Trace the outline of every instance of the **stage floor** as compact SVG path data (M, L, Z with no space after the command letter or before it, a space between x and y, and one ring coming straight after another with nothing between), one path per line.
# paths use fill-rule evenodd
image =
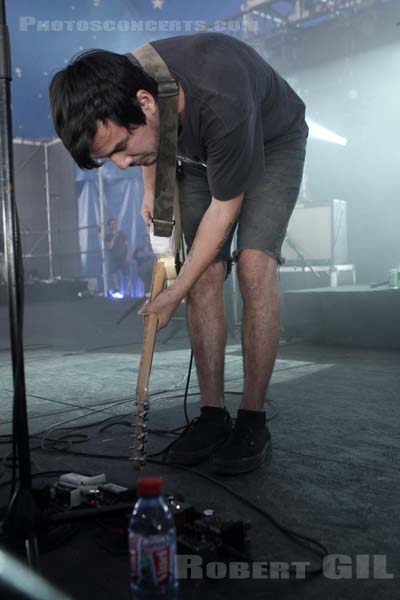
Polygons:
M289 339L298 338L316 343L339 345L362 348L400 349L400 289L389 289L385 287L373 288L363 285L345 285L334 288L330 287L288 291L283 294L283 322L285 337Z
M391 600L398 597L398 578L400 574L399 536L397 523L400 494L398 475L400 444L398 425L400 380L399 353L395 351L322 346L297 341L282 344L268 395L267 414L273 442L271 457L261 470L235 477L214 477L207 462L192 471L149 463L144 472L162 474L168 494L181 494L198 510L213 509L226 519L249 521L253 561L311 561L314 567L318 564L311 552L293 542L263 517L217 484L222 483L269 512L280 524L325 543L330 554L346 555L355 564L357 555L386 555L387 572L395 574L395 579L357 578L354 567L349 578L333 579L323 575L308 581L241 579L204 582L193 591L194 583L182 582L181 599L250 598L360 600ZM87 299L81 302L32 304L26 308L26 374L32 453L32 469L40 481L55 481L39 474L48 471L71 471L89 474L105 473L110 482L133 487L137 475L129 461L130 425L143 327L135 312L118 327L115 323L129 305ZM102 526L93 522L83 525L70 541L42 555L42 573L76 600L129 600L128 555L111 554L99 541ZM150 428L171 429L184 425L183 395L190 355L189 340L181 324L174 335L162 332L156 351L151 381ZM0 393L2 400L1 436L11 432L12 384L6 308L0 307ZM226 404L234 417L243 385L240 345L230 338L226 356ZM10 474L7 444L1 444L0 504L7 502ZM67 432L61 427L72 427L71 448L40 450L40 439L56 439ZM172 435L149 435L148 453L157 452L174 439ZM188 405L190 418L198 415L198 386L193 372Z

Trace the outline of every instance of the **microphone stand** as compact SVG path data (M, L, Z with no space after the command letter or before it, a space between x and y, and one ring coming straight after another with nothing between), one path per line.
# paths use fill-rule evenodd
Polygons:
M10 84L11 76L9 35L6 20L5 0L0 0L0 198L2 207L6 270L6 281L8 288L10 331L14 393L12 445L13 449L13 480L12 493L3 522L3 529L7 541L12 545L17 546L24 541L28 561L31 567L38 569L38 551L36 535L39 513L33 498L25 381L23 338L23 291L22 256L15 196L13 156L13 145ZM16 476L18 460L19 484Z
M303 268L308 268L310 272L314 275L315 278L320 279L321 277L313 268L311 265L300 251L288 234L286 236L286 241L289 246L297 255L301 261L303 266Z

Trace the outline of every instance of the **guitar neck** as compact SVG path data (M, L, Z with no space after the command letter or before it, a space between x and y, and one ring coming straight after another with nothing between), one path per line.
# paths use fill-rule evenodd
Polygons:
M136 397L135 416L133 426L133 434L132 459L135 470L142 470L146 463L146 446L148 431L149 391L149 383L153 358L158 322L158 318L156 314L149 314L145 320L145 326L141 357L136 390ZM150 296L150 301L154 301L164 288L166 280L166 270L163 261L156 261L154 267Z

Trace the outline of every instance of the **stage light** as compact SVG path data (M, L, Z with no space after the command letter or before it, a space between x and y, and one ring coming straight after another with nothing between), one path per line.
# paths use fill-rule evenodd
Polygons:
M116 291L118 292L113 292L111 293L111 297L114 299L123 299L124 297L124 295L120 292Z
M316 139L332 143L343 146L346 146L348 142L346 138L339 135L323 127L311 119L307 119L307 123L309 127L309 135L310 139Z
M113 292L110 294L111 298L114 298L114 300L120 300L125 296L120 292Z

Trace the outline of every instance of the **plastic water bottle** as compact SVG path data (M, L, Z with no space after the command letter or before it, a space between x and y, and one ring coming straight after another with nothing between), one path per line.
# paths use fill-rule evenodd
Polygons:
M176 600L178 596L178 583L175 564L176 554L176 530L173 517L162 496L162 478L146 476L139 478L136 484L137 493L139 498L134 507L129 526L129 546L131 569L131 581L132 599L137 600Z

